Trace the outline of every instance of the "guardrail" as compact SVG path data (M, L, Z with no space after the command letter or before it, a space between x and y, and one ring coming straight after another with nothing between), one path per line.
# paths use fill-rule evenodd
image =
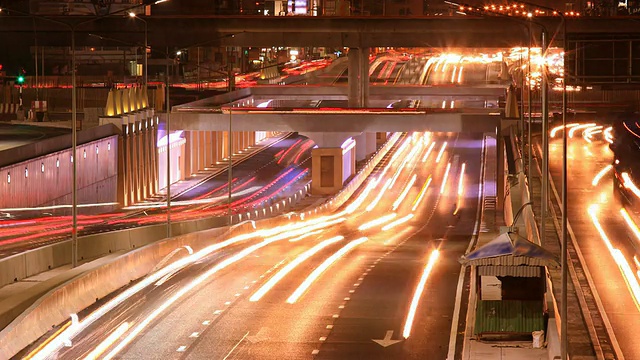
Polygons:
M161 225L132 229L141 232L132 237L131 231L122 231L122 238L115 242L137 247L146 242L146 246L109 258L104 258L71 270L60 279L51 279L59 284L41 284L43 288L50 287L39 296L36 289L23 293L20 299L11 299L16 306L13 311L22 306L24 311L7 326L0 332L0 358L10 358L50 330L52 326L60 324L69 318L69 314L76 313L118 289L157 270L158 265L165 262L169 255L173 261L188 255L178 249L188 246L196 252L213 243L212 239L226 238L258 228L273 227L294 216L302 218L304 214L330 212L342 206L371 173L379 161L384 157L399 138L401 134L394 134L381 149L376 152L349 184L332 199L305 213L287 214L259 220L251 219L251 213L233 215L232 220L239 224L198 231L205 223L196 221L191 224L175 224L172 228L177 234L181 231L194 231L159 241L149 239L162 235L153 232L166 231L166 225ZM310 190L310 182L305 187L305 191L301 190L284 202L282 210L276 205L276 211L286 211ZM0 321L6 320L7 313L0 314ZM65 253L70 253L70 243L64 242L69 248ZM273 214L274 205L270 205L270 210ZM263 217L266 216L266 206L263 210ZM224 218L215 218L216 221L224 221ZM108 237L115 234L103 234Z

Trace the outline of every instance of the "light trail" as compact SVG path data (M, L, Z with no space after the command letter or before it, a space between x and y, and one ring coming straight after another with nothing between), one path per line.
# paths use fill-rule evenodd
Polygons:
M423 198L432 180L432 176L430 174L427 180L424 184L420 192L416 198L413 203L412 211L415 211L419 205Z
M315 230L317 231L312 231L302 235L301 236L290 239L289 242L296 242L308 237L322 233L325 230Z
M432 145L429 145L429 149L428 149L426 154L422 157L422 161L423 163L427 162L427 158L429 158L429 156L433 150L433 147L436 146L436 142L435 141L430 144Z
M461 167L460 175L459 176L458 191L458 195L461 196L463 195L464 185L464 176L466 165L466 163L463 163Z
M464 174L466 166L466 163L463 163L461 167L460 176L459 174L458 192L457 190L458 198L456 203L456 207L453 213L453 215L457 215L460 209L464 199L463 192L464 194Z
M442 186L441 184L440 194L443 194L445 190L447 181L451 166L451 162L449 162L446 168L445 173L443 179Z
M564 127L565 126L561 125L553 128L550 133L550 137L553 139L558 131L563 129ZM569 129L576 126L581 125L578 123L573 123L565 125L568 130Z
M69 204L65 204L61 205L55 205L39 207L17 208L6 208L0 209L0 212L11 212L34 211L39 211L61 209L70 208L73 206ZM117 202L108 202L104 203L79 204L76 206L79 208L95 207L112 206L119 205L119 203Z
M593 135L600 133L602 133L603 126L599 125L600 126L595 126L587 128L583 133L583 139L589 143L593 142L592 141Z
M621 214L627 224L627 225L633 233L636 238L637 243L640 245L640 230L633 220L631 218L626 209L622 208L621 207L620 212ZM637 258L634 257L634 262L635 260L637 264Z
M610 164L606 166L600 171L598 173L593 179L592 182L592 186L597 186L599 182L606 173L610 171L610 170L614 167Z
M640 198L640 190L635 184L632 180L627 172L623 172L621 175L623 179L623 183L624 187L632 191L636 197Z
M393 204L392 206L392 210L395 211L402 203L411 189L417 178L417 174L413 174L413 175L403 191L402 191L400 195Z
M425 267L421 277L414 293L413 296L403 329L403 336L406 340L410 336L411 330L414 320L418 304L424 290L426 282L439 256L439 250L433 250Z
M130 326L128 322L124 322L114 331L102 342L92 351L83 359L88 360L93 360L97 359L103 353L124 334L128 330Z
M440 150L436 159L436 163L439 163L447 146L447 142L445 141L442 146Z
M613 129L612 127L608 127L603 131L604 139L609 143L613 143L613 135L612 133Z
M390 185L392 179L388 179L383 187L378 193L376 197L374 199L366 208L366 212L371 212L379 202L383 196L384 196L387 189Z
M48 338L43 342L39 345L26 356L22 359L25 360L30 360L48 344L54 339L56 338L71 325L72 321L68 321L56 331Z
M140 333L157 317L183 296L200 284L219 271L240 260L263 247L264 247L277 240L265 240L257 244L252 245L232 256L227 258L196 278L178 291L150 314L127 335L116 347L103 358L103 360L110 360L126 347Z
M343 217L336 219L325 221L315 224L283 232L266 238L265 241L276 241L281 240L292 237L296 237L307 234L308 232L313 231L320 230L330 226L336 225L347 220Z
M359 245L367 241L368 239L366 236L361 238L357 239L350 242L328 258L311 273L292 294L286 301L286 302L290 304L294 304L323 272L327 269L334 263L354 248Z
M572 127L568 132L569 138L573 138L574 135L576 131L583 129L584 129L597 125L594 123L590 123L586 124L582 124Z
M461 83L463 70L464 70L464 66L461 66L459 71L458 73L458 77L457 82L460 83Z
M315 245L315 246L301 254L279 271L248 299L252 302L258 301L281 280L300 264L326 247L344 239L344 236L337 236L323 241Z
M635 275L631 269L626 259L620 250L616 248L614 248L608 236L604 230L597 217L597 212L600 207L596 204L589 205L588 212L592 221L610 253L612 257L618 265L618 266L630 292L638 310L640 310L640 285Z
M371 190L377 186L377 182L375 181L371 181L359 196L351 204L347 206L346 210L347 214L351 214L361 206L366 198L367 198Z
M361 231L367 230L374 227L382 224L395 218L398 215L395 213L391 213L365 223L358 227L358 230Z
M415 216L411 213L407 215L388 224L382 227L382 230L385 231L389 230L410 220Z

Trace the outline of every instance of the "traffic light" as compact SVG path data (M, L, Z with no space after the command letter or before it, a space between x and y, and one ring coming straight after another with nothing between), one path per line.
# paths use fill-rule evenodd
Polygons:
M19 85L23 85L25 81L25 79L24 75L18 75L16 78L16 83Z

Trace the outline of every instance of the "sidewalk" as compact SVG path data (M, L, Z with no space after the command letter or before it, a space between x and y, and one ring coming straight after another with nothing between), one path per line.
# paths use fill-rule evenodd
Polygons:
M548 360L548 352L547 348L536 349L532 348L532 341L493 341L477 340L474 334L476 301L476 291L470 291L467 313L462 356L462 360ZM503 213L496 209L497 191L496 173L497 161L496 143L495 139L487 138L484 184L484 192L482 202L482 212L477 241L473 250L483 246L500 235L499 230L501 226L505 226ZM470 289L476 289L476 269L472 266L470 278Z

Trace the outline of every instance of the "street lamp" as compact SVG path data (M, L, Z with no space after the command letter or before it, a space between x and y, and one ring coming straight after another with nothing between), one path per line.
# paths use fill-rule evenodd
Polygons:
M72 90L72 190L72 246L71 267L77 267L78 263L77 221L77 158L76 154L77 148L77 100L76 67L75 44L75 30L81 26L108 16L130 11L141 6L153 5L169 0L143 0L141 4L107 14L98 16L87 20L75 23L69 23L62 21L45 17L5 8L0 8L0 12L3 10L8 10L17 14L57 24L68 28L71 34Z
M129 17L135 19L142 21L144 24L144 35L145 33L144 40L143 65L144 67L143 80L145 87L148 86L148 68L147 61L148 38L148 34L147 21L137 15L135 12L132 11L128 13Z

